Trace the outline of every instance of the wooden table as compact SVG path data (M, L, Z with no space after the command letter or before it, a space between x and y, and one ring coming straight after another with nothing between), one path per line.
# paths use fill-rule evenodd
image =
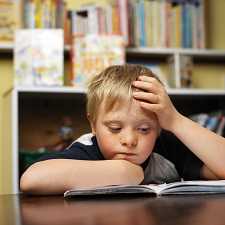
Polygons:
M61 196L35 197L31 197L20 195L0 195L0 225L86 225L171 225L184 225L188 224L195 225L221 225L225 224L225 195L208 195L157 197L140 197L136 196L128 197L106 197L89 199L85 198L66 200Z

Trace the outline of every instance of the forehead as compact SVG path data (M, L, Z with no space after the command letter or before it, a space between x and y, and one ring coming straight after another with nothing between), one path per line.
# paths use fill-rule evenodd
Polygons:
M105 104L104 101L102 103L100 107L99 117L100 115L104 117L104 119L115 120L121 120L140 121L146 121L156 123L157 121L156 115L153 112L147 111L140 107L140 105L138 101L134 99L130 100L122 100L118 101L114 104L110 110L106 111L104 105Z

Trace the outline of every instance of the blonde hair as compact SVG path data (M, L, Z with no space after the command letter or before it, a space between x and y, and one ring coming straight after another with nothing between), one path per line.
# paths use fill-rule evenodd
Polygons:
M126 64L124 65L117 65L111 66L107 68L100 73L94 76L90 79L88 83L87 94L87 112L90 122L95 123L97 118L98 110L103 100L105 100L104 105L106 112L109 112L113 107L115 103L119 101L126 100L131 101L133 97L132 96L132 82L136 80L141 75L153 77L159 80L157 76L154 74L147 68L141 65Z

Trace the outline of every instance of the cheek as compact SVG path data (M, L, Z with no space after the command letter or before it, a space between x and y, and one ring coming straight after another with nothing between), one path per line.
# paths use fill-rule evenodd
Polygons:
M155 145L155 142L157 138L157 134L154 133L149 135L145 137L144 137L140 143L140 146L142 150L142 153L145 155L150 154L152 152Z
M96 136L99 147L101 152L106 159L110 159L114 156L114 152L115 153L113 149L114 149L115 144L116 144L112 137L112 134L110 134L107 132L100 132L96 133Z

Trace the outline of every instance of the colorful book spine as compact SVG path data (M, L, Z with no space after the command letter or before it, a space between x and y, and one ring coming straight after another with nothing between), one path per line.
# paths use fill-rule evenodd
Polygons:
M140 27L139 26L140 30L140 37L139 42L140 40L139 44L141 47L145 47L146 45L146 39L145 24L145 15L144 4L144 0L140 0L138 3L138 14L139 18L138 18L140 21L140 25L139 23Z
M129 44L129 40L128 25L128 0L117 0L118 4L117 2L119 9L120 25L121 31L121 35L123 36L126 46Z

